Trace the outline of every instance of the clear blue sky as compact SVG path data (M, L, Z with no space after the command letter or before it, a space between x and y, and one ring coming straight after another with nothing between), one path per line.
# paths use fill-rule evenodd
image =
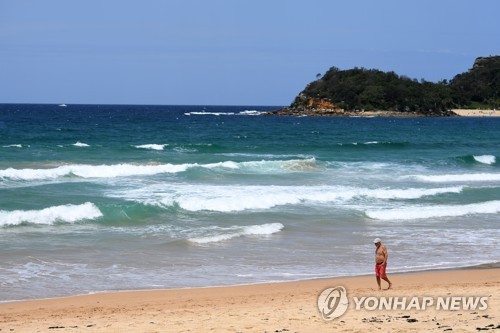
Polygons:
M258 105L287 105L319 73L323 73L332 66L347 69L357 66L395 71L399 74L433 81L448 79L470 68L476 56L500 55L500 0L346 0L147 0L141 1L119 0L0 0L0 103L17 103L168 104Z

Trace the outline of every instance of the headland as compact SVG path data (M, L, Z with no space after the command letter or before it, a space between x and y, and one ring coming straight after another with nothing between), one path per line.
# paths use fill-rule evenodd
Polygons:
M336 67L331 67L324 75L318 74L315 81L308 84L303 91L297 95L291 105L268 113L270 115L356 117L368 116L393 117L439 117L462 116L488 116L495 115L497 110L500 106L500 56L478 57L474 63L472 68L465 72L457 75L451 80L443 80L439 82L420 81L392 72L385 72L375 69L355 68L347 70L341 70ZM474 113L472 110L481 110L486 112ZM471 110L467 113L461 110Z

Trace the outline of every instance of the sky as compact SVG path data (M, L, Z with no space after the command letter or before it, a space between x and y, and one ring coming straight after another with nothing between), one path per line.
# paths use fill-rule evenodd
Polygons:
M333 66L345 69L356 67L374 68L429 81L448 80L472 67L475 57L500 54L500 1L496 0L306 0L147 0L141 1L119 0L0 0L0 103L156 104L163 105L288 105L305 86Z

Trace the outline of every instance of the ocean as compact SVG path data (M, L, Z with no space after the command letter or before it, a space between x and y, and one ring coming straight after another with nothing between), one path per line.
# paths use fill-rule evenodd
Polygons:
M111 291L233 285L371 274L374 266L374 238L380 237L389 250L388 273L469 266L500 261L500 118L349 118L264 116L264 112L278 107L248 106L155 106L2 104L0 110L0 301L33 299Z

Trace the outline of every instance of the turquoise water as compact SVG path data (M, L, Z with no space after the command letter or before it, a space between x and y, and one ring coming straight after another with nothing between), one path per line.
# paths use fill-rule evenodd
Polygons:
M371 273L373 264L373 238L380 237L390 251L389 272L455 267L499 261L500 216L500 118L326 118L265 116L260 113L276 107L176 106L0 105L0 301L48 297L113 290L168 288L240 284Z

